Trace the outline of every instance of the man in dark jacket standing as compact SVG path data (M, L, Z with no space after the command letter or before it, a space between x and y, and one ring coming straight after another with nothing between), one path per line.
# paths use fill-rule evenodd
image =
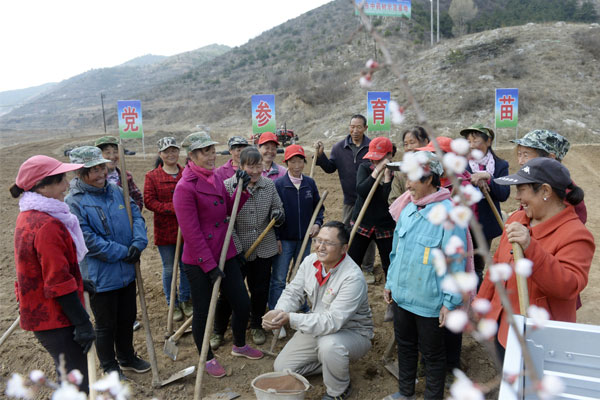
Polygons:
M356 177L358 168L361 163L370 161L363 158L368 151L370 140L365 134L368 128L366 119L363 115L358 114L351 116L350 127L350 134L345 138L333 146L329 158L325 155L323 143L319 141L315 144L315 148L317 155L317 164L327 173L334 173L337 169L344 197L342 222L347 226L349 226L353 208L357 197L356 188ZM364 261L362 268L365 274L365 278L368 284L374 283L373 267L375 256L375 247L373 241L365 254Z

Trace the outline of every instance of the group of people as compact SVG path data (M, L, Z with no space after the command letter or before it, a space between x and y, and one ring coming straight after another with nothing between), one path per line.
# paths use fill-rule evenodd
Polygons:
M66 369L78 369L86 376L81 389L88 390L85 355L94 339L101 366L105 372L131 370L141 373L150 370L149 363L137 356L132 343L136 311L135 266L148 243L142 206L154 213L154 239L163 263L163 286L167 303L175 297L174 320L193 317L192 330L197 350L201 351L213 286L219 278L221 287L205 370L211 377L223 377L227 373L213 352L224 345L229 323L232 331L231 355L256 360L264 353L246 343L247 328L255 346L265 343L267 329L285 336L285 326L296 331L275 360L275 371L291 370L304 375L322 373L326 392L323 399L344 399L351 395L350 364L368 353L375 333L367 286L376 282L373 267L377 247L384 275L383 301L388 304L385 320L393 320L399 367L399 390L385 399L414 399L418 363L425 365L425 399L442 399L448 369L459 368L462 336L444 328L448 312L467 305L460 293L449 292L441 283L447 273L474 271L481 280L477 297L491 301L488 317L500 322L496 342L500 354L506 345L507 319L493 283L484 273L485 261L474 250L501 236L493 262L514 263L510 245L518 243L535 266L528 282L530 302L546 309L553 320L574 321L595 248L593 237L584 225L586 216L582 190L574 184L561 161L570 146L566 139L553 131L535 130L516 141L520 170L508 176L508 163L493 152L494 131L478 124L459 132L482 157L471 159L458 181L487 192L498 212L515 184L520 207L501 227L485 198L471 208L482 227L486 243L477 243L468 228L433 223L427 216L438 206L452 210L453 186L424 128L413 127L402 134L404 152L415 152L424 162L424 175L415 181L388 167L397 149L387 137L367 138L367 119L357 114L350 118L350 133L326 155L322 142L315 143L316 163L327 173L338 172L343 194L342 221L325 221L316 182L302 172L308 159L302 146L294 144L284 148L284 166L275 162L279 143L274 133L262 132L255 147L238 135L227 140L231 159L217 168L215 141L205 131L188 135L180 146L172 136L159 139L156 167L147 173L142 195L128 172L118 170L118 138L104 136L93 145L72 149L69 164L44 156L33 156L22 164L10 194L19 199L20 211L15 230L16 288L23 329L32 330L58 366L58 354L65 354ZM445 274L435 273L433 252L458 239L465 245L466 256L452 255ZM182 235L179 289L172 297L170 292L178 232ZM231 239L224 242L237 195L239 202ZM83 291L90 293L95 328L83 305ZM451 138L438 137L436 142L443 152L451 152ZM505 283L513 303L517 302L514 276ZM293 280L286 282L291 262L301 262ZM271 222L274 227L251 252L251 247ZM187 151L185 164L179 164L181 146ZM308 247L300 254L305 234L310 238ZM123 195L122 181L126 180L130 198ZM65 174L70 170L76 173L69 185ZM224 266L218 263L226 250Z

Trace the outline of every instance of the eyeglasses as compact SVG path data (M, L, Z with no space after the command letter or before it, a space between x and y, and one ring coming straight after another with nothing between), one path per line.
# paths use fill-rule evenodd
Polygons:
M315 245L318 247L322 245L322 244L326 246L327 247L332 247L340 244L339 242L335 242L327 241L317 237L317 238L314 239Z

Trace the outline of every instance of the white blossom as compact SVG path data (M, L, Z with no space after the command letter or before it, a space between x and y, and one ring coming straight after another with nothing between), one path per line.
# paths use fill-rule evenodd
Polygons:
M466 201L467 205L471 206L478 203L483 197L482 192L477 188L471 184L460 186L460 191L461 191Z
M83 376L81 372L77 369L73 369L75 370L70 371L67 376L68 381L76 385L80 385L83 380Z
M477 299L473 301L471 305L474 311L475 311L480 314L484 315L488 313L489 312L491 308L491 304L489 300L481 298L477 298Z
M422 165L425 161L421 162L421 158L414 153L408 152L404 154L403 160L401 166L401 171L407 174L409 180L414 181L419 180L423 176L424 172Z
M458 284L454 278L452 274L447 274L444 278L441 283L441 287L442 291L446 292L455 293L459 293L460 291Z
M559 395L564 392L565 386L562 380L558 377L554 375L544 375L544 376L539 383L537 393L540 399L545 400L549 400Z
M450 152L443 155L443 164L446 170L450 171L456 174L460 174L464 172L466 168L467 164L467 159L460 155L456 155L455 153Z
M527 310L527 314L534 324L535 327L539 328L543 328L549 320L549 314L547 310L541 307L534 305L530 305Z
M359 82L360 86L364 88L368 88L372 86L371 76L369 75L364 75L360 77Z
M461 292L466 293L475 292L477 288L478 280L476 273L472 272L458 272L454 273L454 277Z
M451 331L455 333L461 333L467 325L469 321L467 314L465 311L459 309L448 312L445 322L445 326Z
M392 100L389 104L389 108L391 116L392 122L394 124L398 125L403 123L404 119L404 111L402 107L400 107L396 101Z
M450 389L451 400L484 400L484 395L463 372L457 369L454 369L453 372L456 377L456 379L451 386Z
M497 323L494 319L484 318L479 321L477 325L477 336L486 340L490 339L497 333L498 327Z
M19 374L13 373L10 379L8 380L5 393L7 396L22 399L32 399L34 395L32 390L28 387L25 384L24 378Z
M104 378L96 382L93 386L94 389L100 392L108 392L117 400L125 400L129 394L129 388L127 385L123 385L119 379L119 374L115 371L113 371Z
M34 383L43 383L43 382L45 379L45 373L40 370L34 369L36 370L32 370L29 375L30 380Z
M485 154L481 151L477 149L475 149L471 151L470 156L473 159L477 161L481 160L484 156Z
M51 400L86 400L87 398L85 393L79 391L76 387L71 384L67 382L63 382L59 388L53 394Z
M468 207L461 205L459 205L452 208L449 214L451 220L457 225L463 228L467 228L470 220L473 214L472 210Z
M447 269L446 257L444 253L439 249L435 248L431 250L431 254L433 258L433 265L435 269L437 276L442 276L446 273Z
M454 139L451 143L451 148L454 153L461 155L466 155L469 153L470 147L468 140L464 138L456 138L458 139Z
M366 68L373 69L371 68L376 68L380 65L377 62L372 59L370 59L365 63Z
M531 275L532 271L533 263L530 259L522 258L515 263L515 272L519 275L524 277L528 277Z
M497 263L499 264L494 264L490 267L489 272L489 277L492 282L498 282L501 280L505 281L509 279L512 274L512 269L510 265L506 263Z
M444 251L447 255L451 256L457 254L464 253L464 242L458 236L454 235L452 235L449 239L444 249Z
M444 204L440 203L438 203L432 208L427 217L429 221L430 222L435 225L439 225L443 223L447 218L448 217L448 213Z

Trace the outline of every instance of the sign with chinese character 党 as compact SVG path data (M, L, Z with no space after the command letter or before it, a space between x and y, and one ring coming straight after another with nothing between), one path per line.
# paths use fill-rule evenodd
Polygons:
M508 89L496 89L495 104L495 126L498 128L517 127L518 123L518 88L510 88Z
M276 132L275 96L271 94L267 95L253 95L251 100L252 110L252 122L253 134L268 132Z
M411 0L355 0L357 6L364 2L364 7L363 9L366 15L372 15L392 17L404 17L410 20L411 16Z
M389 110L390 92L367 92L367 118L368 130L369 132L380 131L391 131L391 119Z
M141 101L137 100L130 100L126 101L118 101L118 122L120 138L143 138L142 112Z

